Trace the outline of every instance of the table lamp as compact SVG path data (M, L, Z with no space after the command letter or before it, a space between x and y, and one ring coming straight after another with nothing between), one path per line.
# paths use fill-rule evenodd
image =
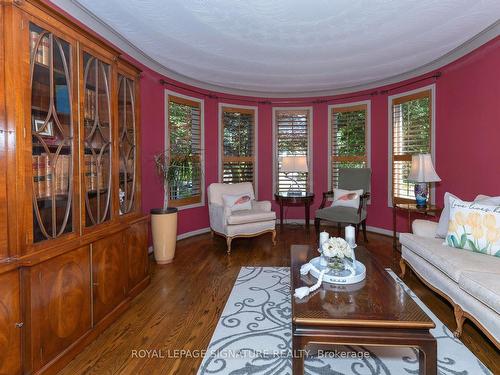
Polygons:
M284 173L288 179L289 179L297 185L297 190L296 192L292 190L292 186L290 186L289 193L292 194L296 193L301 195L300 187L298 183L298 178L289 177L289 173L308 173L307 156L283 156L282 159L282 163L280 171Z
M428 192L428 183L441 181L434 168L430 154L417 154L412 156L411 170L408 177L408 181L415 182L414 190L417 207L423 208L427 206Z

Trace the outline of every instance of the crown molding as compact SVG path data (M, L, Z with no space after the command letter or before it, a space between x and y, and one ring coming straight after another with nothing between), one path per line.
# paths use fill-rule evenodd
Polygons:
M444 55L424 65L401 74L364 84L337 89L299 92L268 92L236 89L212 84L188 77L169 68L152 58L138 47L133 44L116 30L75 0L51 0L51 2L69 14L136 60L159 74L185 84L210 91L227 94L254 97L277 98L298 98L309 97L332 96L373 89L411 79L438 69L460 58L500 35L500 19L476 35Z

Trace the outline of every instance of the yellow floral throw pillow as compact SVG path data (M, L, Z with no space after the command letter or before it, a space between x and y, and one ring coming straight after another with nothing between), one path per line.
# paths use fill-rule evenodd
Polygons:
M465 202L455 198L450 198L450 218L448 230L446 238L446 244L452 247L470 250L476 252L500 257L500 206L490 206L472 202Z

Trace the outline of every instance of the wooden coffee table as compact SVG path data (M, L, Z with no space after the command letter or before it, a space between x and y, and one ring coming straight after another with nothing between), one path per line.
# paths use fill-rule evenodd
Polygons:
M405 291L392 278L364 247L358 246L355 250L357 259L366 266L366 279L360 283L349 285L324 284L315 292L300 300L292 296L292 325L294 354L301 353L307 346L309 350L332 349L332 345L398 346L419 348L420 354L420 373L437 375L437 347L436 340L429 331L436 325ZM292 294L296 288L306 285L311 286L317 281L310 275L304 276L300 275L300 266L320 253L306 245L291 245L291 282ZM293 375L304 374L304 355L293 355Z

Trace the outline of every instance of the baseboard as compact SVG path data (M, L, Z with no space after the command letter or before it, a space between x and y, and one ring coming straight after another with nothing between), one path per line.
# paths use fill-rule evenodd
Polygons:
M304 225L305 223L305 219L289 219L285 218L283 221L284 224L300 224ZM314 223L314 219L311 219L310 221L310 225L313 225ZM280 222L278 218L276 224L279 225Z
M181 234L177 236L177 241L191 237L198 235L204 234L210 232L210 227L205 227L207 228L203 228L192 231L186 232ZM154 249L152 245L148 247L148 254L152 254L154 251Z
M367 226L367 231L371 232L388 236L392 237L393 235L393 231L391 230L386 229L372 226ZM397 232L396 235L399 236L399 232Z
M374 226L367 226L366 228L368 232L370 232L384 235L392 237L393 235L393 231L387 229ZM337 224L333 222L323 221L321 221L321 225L324 226L337 226ZM291 220L293 221L300 222L300 218L296 220ZM399 237L399 231L395 234ZM302 223L306 222L302 218Z
M188 232L183 233L177 236L177 240L180 240L188 238L194 236L207 233L210 232L210 227L205 227L207 228L203 228Z
M210 227L205 227L207 228L203 228L183 233L177 236L177 241L198 235L204 234L210 232ZM367 226L367 231L388 236L393 236L393 232L390 230L382 228L371 226ZM305 225L305 219L284 219L284 224L294 224ZM321 226L335 226L338 224L323 221ZM148 250L149 254L153 252L153 248L151 245ZM310 225L314 225L314 219L310 220ZM399 233L396 234L399 236Z

